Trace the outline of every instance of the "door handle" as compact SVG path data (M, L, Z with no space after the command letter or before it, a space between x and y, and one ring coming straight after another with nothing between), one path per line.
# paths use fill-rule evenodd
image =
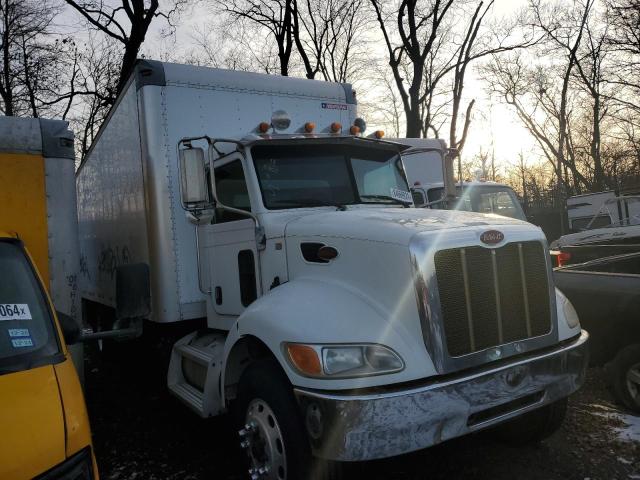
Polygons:
M216 305L221 305L222 303L222 290L220 286L216 286L215 289L215 299Z

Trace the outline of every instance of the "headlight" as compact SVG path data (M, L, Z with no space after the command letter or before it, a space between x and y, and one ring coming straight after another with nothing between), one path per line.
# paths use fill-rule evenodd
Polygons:
M394 351L387 347L373 344L351 345L320 345L286 344L286 351L291 363L302 375L318 377L355 377L394 373L404 369L404 362Z
M575 309L568 298L558 289L556 289L558 301L561 303L563 313L568 326L573 329L580 325L579 318Z

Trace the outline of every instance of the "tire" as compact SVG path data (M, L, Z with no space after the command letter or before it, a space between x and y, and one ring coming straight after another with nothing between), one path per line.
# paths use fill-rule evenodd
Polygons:
M609 370L611 377L611 382L616 399L626 407L635 412L640 412L640 344L628 346L619 351L612 363Z
M301 480L305 479L322 480L338 480L342 477L340 465L332 462L325 462L313 459L301 415L290 384L280 367L274 360L260 360L247 367L240 380L237 400L234 407L234 414L237 423L242 447L247 451L249 478L269 480ZM267 467L267 472L260 473L261 468Z
M520 446L538 443L547 438L557 431L560 427L566 415L567 405L567 397L555 402L527 413L496 427L494 431L498 439L511 444Z

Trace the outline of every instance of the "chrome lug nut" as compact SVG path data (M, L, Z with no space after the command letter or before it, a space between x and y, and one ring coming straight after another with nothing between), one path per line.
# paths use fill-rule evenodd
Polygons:
M240 437L244 437L250 434L255 432L257 427L255 423L253 422L245 424L244 428L240 430L239 431L238 433Z

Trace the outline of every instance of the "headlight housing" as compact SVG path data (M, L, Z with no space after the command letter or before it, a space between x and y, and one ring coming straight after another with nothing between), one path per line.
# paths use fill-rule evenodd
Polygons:
M578 327L580 324L578 315L575 309L568 298L558 289L556 289L557 295L557 299L560 303L564 314L567 325L572 329Z
M36 480L94 480L92 457L90 446L81 451L47 472L37 477Z
M375 344L322 345L313 345L290 343L285 346L289 361L297 371L306 376L318 377L339 378L359 377L395 373L404 369L404 363L400 356L387 346Z

